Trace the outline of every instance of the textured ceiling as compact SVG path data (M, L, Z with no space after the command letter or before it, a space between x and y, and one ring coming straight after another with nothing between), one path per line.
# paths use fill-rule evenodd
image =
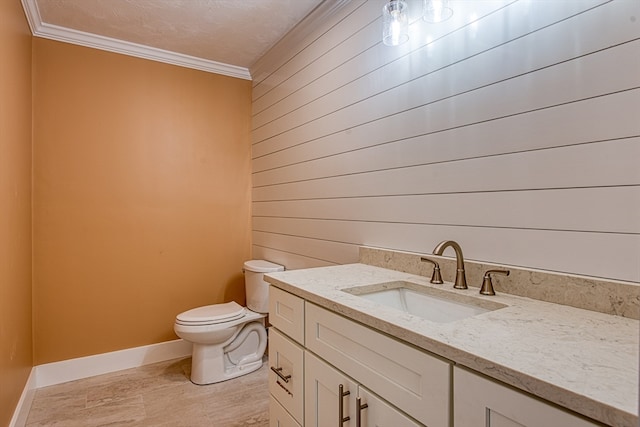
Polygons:
M248 68L282 37L318 5L323 0L26 0L35 3L42 25L60 27L109 38L239 67Z

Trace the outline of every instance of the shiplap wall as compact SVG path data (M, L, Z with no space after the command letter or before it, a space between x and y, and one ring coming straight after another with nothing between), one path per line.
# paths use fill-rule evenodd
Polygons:
M364 245L429 254L440 240L453 239L460 243L467 259L635 282L640 282L640 0L587 0L453 1L454 17L443 24L412 23L410 43L391 48L381 44L381 0L351 1L315 26L306 22L306 32L284 39L254 67L252 135L253 151L253 256L284 264L288 269L357 262L359 246Z

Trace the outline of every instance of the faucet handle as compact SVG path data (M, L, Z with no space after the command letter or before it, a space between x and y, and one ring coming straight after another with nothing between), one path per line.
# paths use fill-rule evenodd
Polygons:
M493 269L495 270L487 270L484 275L482 285L479 293L485 295L495 295L495 290L494 292L493 285L491 275L494 274L499 274L507 276L511 273L508 270Z
M435 261L425 257L421 257L420 260L423 262L429 262L433 264L434 266L430 283L435 284L442 284L444 283L442 279L440 268L438 263Z

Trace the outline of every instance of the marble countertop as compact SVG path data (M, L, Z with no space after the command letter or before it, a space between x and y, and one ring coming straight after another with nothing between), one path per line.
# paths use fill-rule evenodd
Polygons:
M455 291L450 283L434 285L425 277L363 264L346 265L269 273L264 278L272 285L409 343L532 394L609 425L624 427L638 427L639 357L640 323L636 320L505 294L490 296L479 295L476 288ZM344 289L399 280L407 281L447 291L454 295L462 295L503 304L507 307L448 323L432 322L367 300L343 291Z

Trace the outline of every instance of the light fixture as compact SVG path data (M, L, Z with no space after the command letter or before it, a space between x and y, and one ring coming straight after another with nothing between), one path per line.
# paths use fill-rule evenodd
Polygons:
M442 22L448 19L452 16L453 12L449 5L449 0L423 0L423 19L428 22L435 23Z
M390 46L396 46L406 42L409 38L409 28L408 7L406 1L396 0L391 0L383 6L383 44Z
M390 0L383 5L383 43L388 46L396 46L406 42L409 38L409 14L407 2L402 0ZM427 22L432 23L439 23L447 20L453 15L453 11L450 5L450 0L422 0L423 7L422 14L422 19Z

